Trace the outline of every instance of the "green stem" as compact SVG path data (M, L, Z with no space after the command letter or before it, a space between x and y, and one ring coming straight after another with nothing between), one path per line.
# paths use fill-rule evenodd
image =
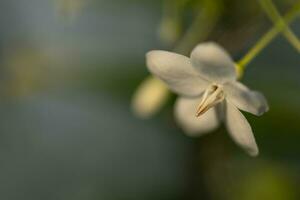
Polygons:
M211 32L215 26L219 18L221 11L221 7L223 6L219 3L217 4L213 1L209 0L205 0L200 6L201 9L199 13L195 18L188 30L185 33L181 40L179 41L174 49L175 52L183 54L188 54L190 50L194 47L195 43L202 41L207 38L207 37Z
M296 50L300 53L300 42L296 35L293 32L285 22L274 4L272 1L273 0L259 0L259 2L261 6L265 12L274 24L279 21L284 24L285 28L284 26L283 34L289 42L293 45Z
M182 33L182 19L181 17L183 13L183 9L188 1L189 0L175 0L177 1L171 0L164 0L163 5L163 15L159 29L159 34L160 38L164 43L168 45L172 45L174 42L178 40Z
M258 41L249 51L241 60L237 62L238 67L238 71L243 72L248 64L273 40L279 33L285 29L285 23L289 24L290 23L299 15L300 7L300 2L299 2L283 17L284 23L281 20L275 23L275 25L264 35Z

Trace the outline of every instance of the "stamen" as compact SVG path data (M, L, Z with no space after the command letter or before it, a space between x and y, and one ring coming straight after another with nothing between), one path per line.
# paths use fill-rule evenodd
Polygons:
M206 89L206 90L203 95L202 99L197 109L196 113L196 117L198 117L203 114L208 110L217 104L223 101L224 99L224 93L221 86L215 85L213 85Z

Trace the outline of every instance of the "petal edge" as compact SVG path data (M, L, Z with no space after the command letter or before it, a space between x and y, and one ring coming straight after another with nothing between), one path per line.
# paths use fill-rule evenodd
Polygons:
M239 82L230 82L226 84L225 83L224 90L227 96L226 98L239 109L250 113L255 115L260 116L269 110L269 107L267 101L264 96L260 92L254 91L252 91L246 87L246 86Z
M189 58L182 55L166 51L156 50L147 53L146 58L147 66L150 72L151 72L167 84L172 91L180 95L191 97L195 97L200 95L204 90L208 86L209 82L203 79L199 74L192 66Z
M242 148L251 156L256 156L259 154L259 150L254 137L251 126L250 125L246 119L242 114L235 106L228 102L226 102L226 114L225 121L229 134L236 144Z
M217 116L217 114L215 108L212 108L205 113L199 117L195 117L197 107L201 99L199 98L192 99L179 97L176 101L174 114L177 121L179 125L180 125L187 135L194 137L203 135L208 133L218 128L220 122Z
M235 80L237 77L236 69L235 68L235 64L228 53L222 47L217 44L213 42L206 42L198 45L194 48L191 54L191 61L196 70L198 70L203 77L209 80L217 83L221 83L221 84L226 82Z

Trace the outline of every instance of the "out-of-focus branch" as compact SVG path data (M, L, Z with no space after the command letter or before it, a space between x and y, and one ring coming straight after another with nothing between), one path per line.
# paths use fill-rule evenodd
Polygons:
M182 39L178 41L176 46L173 51L183 54L188 54L195 44L206 39L213 29L217 23L221 13L222 3L221 1L217 1L205 0L199 6L199 11L198 15L194 18L194 20L191 25L185 33L182 38Z
M273 0L259 0L259 2L262 8L268 16L273 23L275 24L280 21L284 26L283 34L289 42L293 45L296 50L300 53L300 42L296 35L293 32L285 22L276 7L272 1Z
M241 60L237 62L237 67L239 74L240 78L242 76L244 71L246 67L269 43L280 33L286 28L286 23L288 24L292 22L300 13L300 2L299 2L293 6L283 18L283 20L281 20L277 21L273 27L259 39L256 43Z

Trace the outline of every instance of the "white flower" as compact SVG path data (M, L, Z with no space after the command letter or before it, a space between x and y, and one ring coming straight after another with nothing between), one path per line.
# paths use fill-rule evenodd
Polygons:
M148 52L146 56L148 68L153 74L165 82L171 90L180 95L175 106L175 117L187 134L194 136L204 134L217 128L222 121L224 122L232 139L252 156L256 156L259 152L251 127L239 109L259 116L268 110L268 105L263 95L258 92L249 90L246 86L236 80L237 78L235 67L235 63L224 49L215 43L208 42L200 44L192 51L190 58L172 52L157 50Z

